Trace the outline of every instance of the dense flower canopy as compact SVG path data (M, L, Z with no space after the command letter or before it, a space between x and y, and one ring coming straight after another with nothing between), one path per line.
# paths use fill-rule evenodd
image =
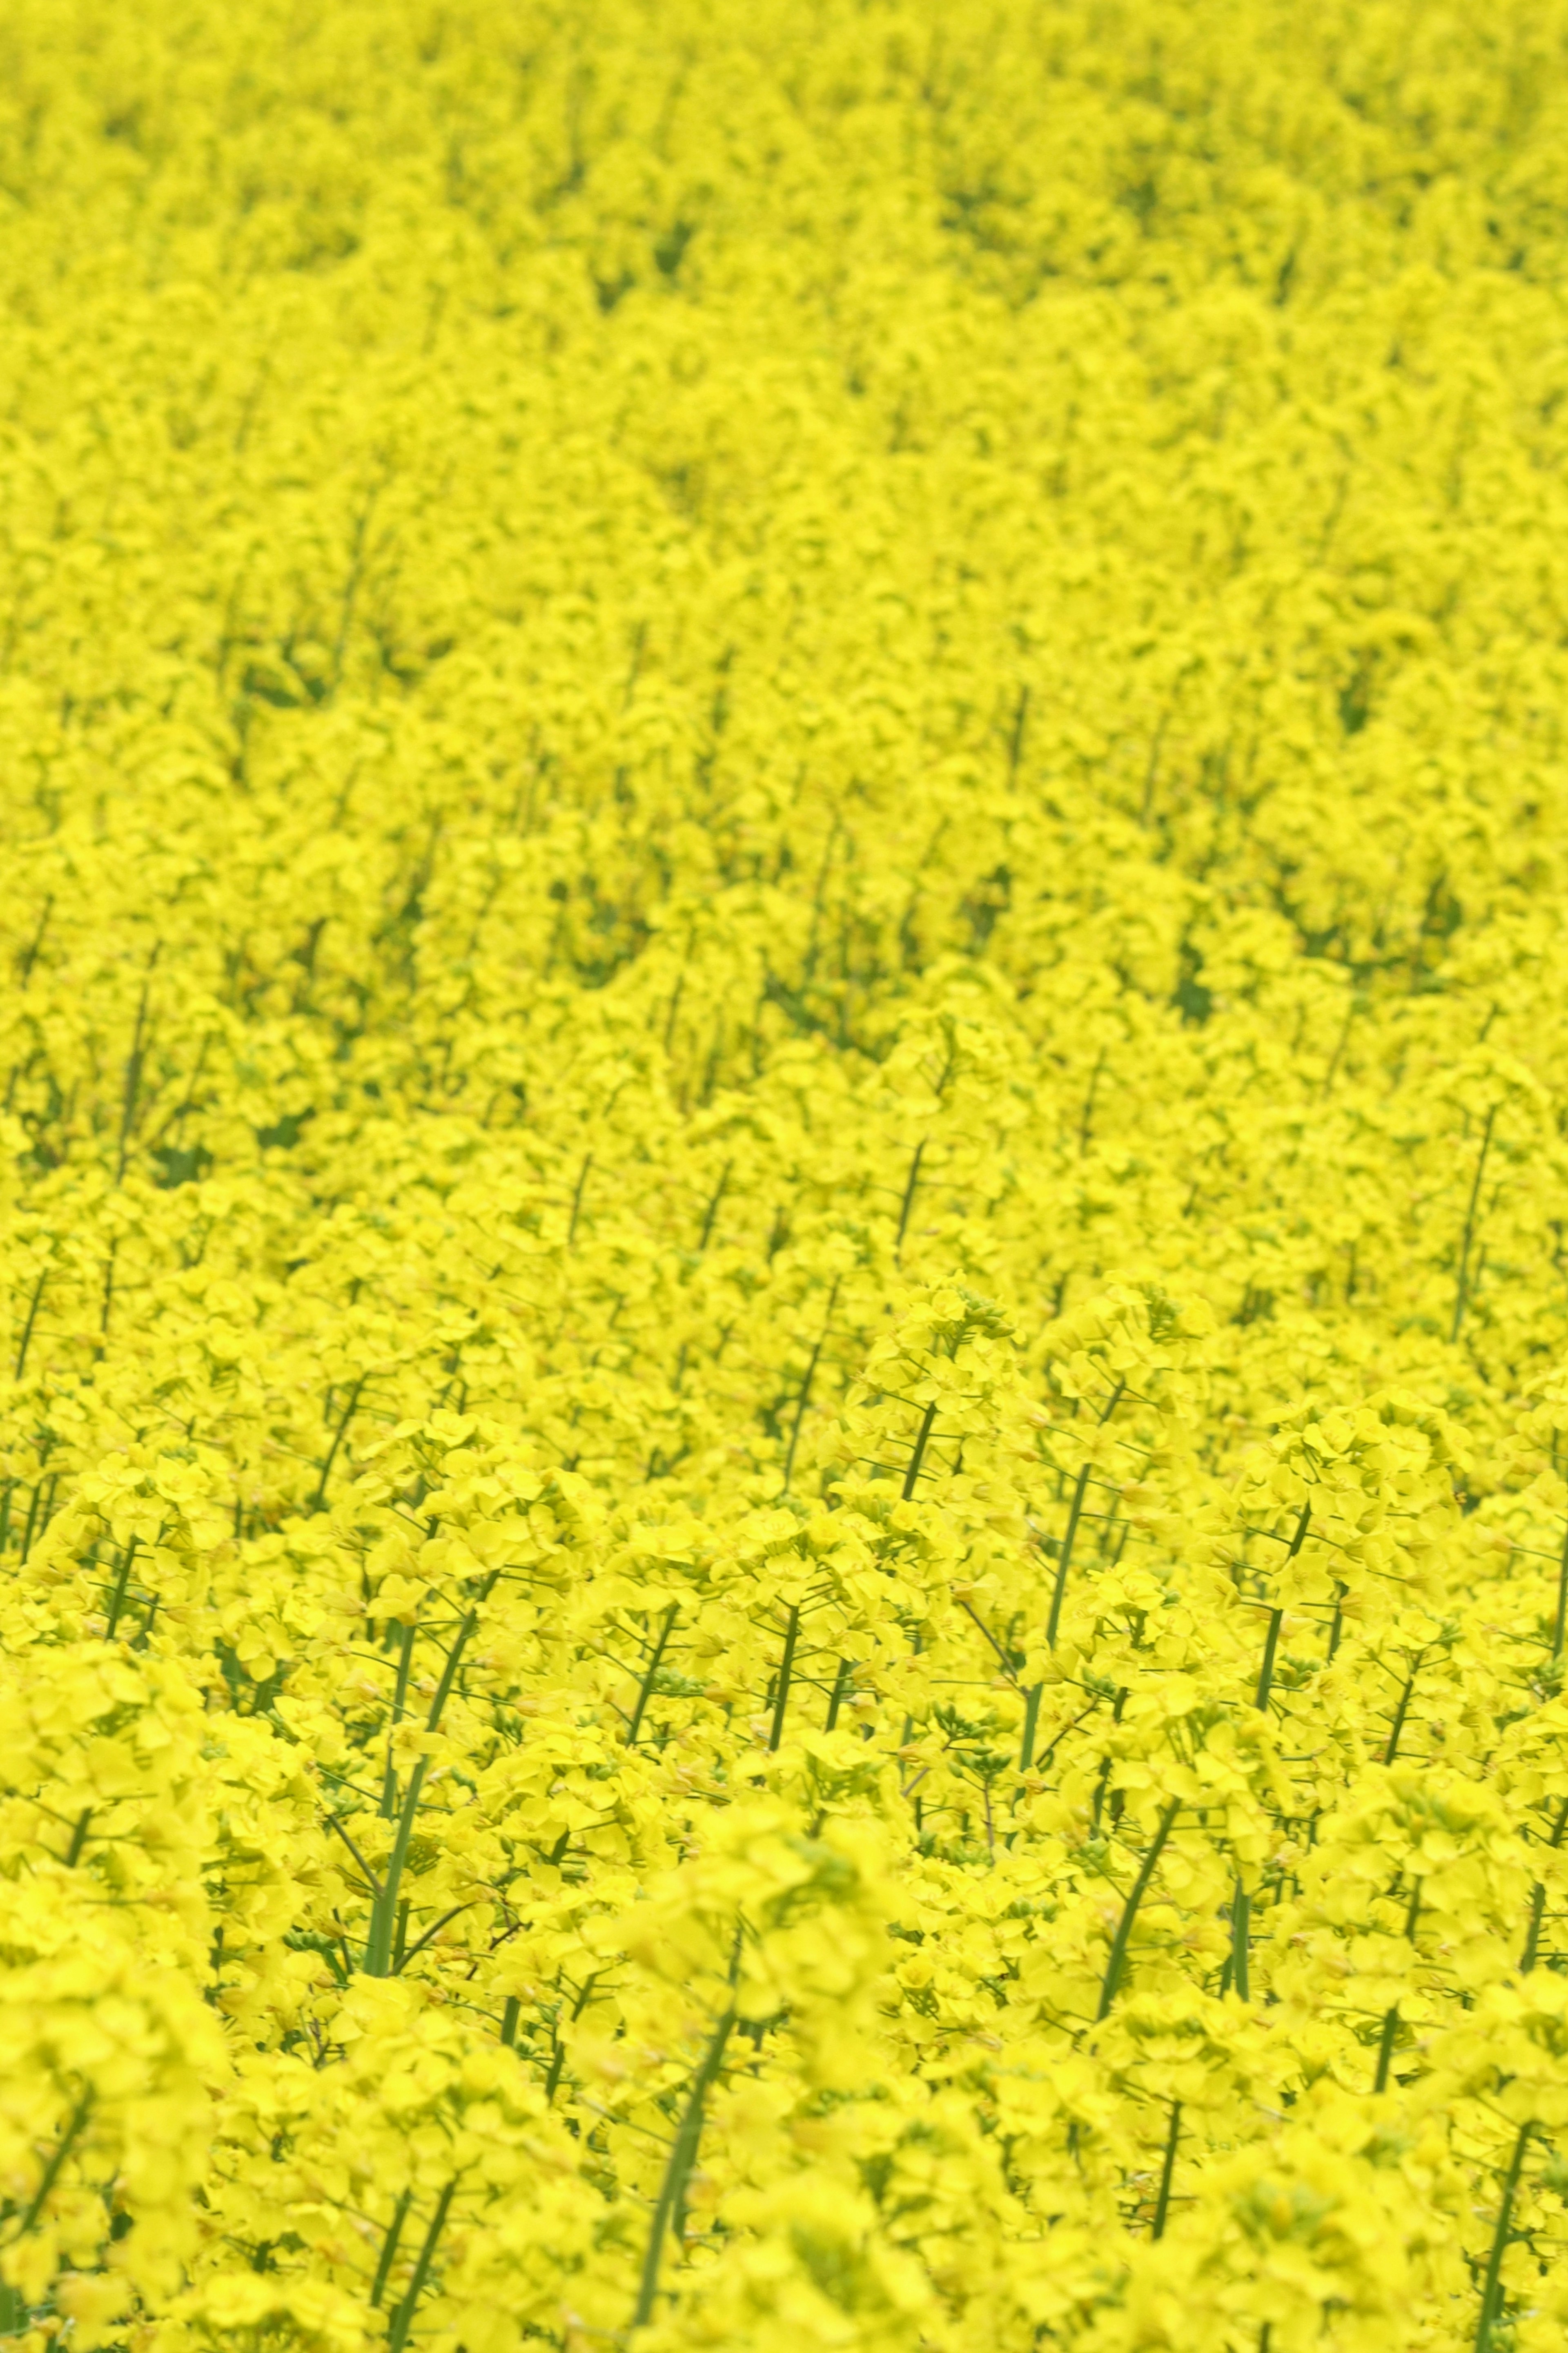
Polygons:
M10 0L0 18L0 2322L29 2349L635 2353L1547 2353L1568 2327L1568 4L1556 0Z

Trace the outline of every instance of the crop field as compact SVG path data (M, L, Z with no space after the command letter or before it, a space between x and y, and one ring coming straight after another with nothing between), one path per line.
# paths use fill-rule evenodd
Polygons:
M0 2334L32 2353L1562 2353L1568 2293L1568 0L5 0L0 48Z

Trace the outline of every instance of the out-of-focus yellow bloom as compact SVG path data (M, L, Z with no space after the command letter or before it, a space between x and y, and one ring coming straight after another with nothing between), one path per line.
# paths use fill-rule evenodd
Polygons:
M0 27L0 2332L29 2353L1548 2353L1568 2322L1568 6L1459 11L1395 0L823 7L809 0L546 0L11 1Z

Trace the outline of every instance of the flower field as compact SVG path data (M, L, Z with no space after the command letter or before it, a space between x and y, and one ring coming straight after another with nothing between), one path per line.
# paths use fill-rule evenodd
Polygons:
M11 0L0 17L0 2329L30 2353L1552 2353L1568 2323L1568 0Z

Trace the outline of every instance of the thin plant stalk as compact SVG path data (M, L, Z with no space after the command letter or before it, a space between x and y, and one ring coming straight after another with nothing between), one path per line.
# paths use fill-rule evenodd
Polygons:
M1173 2099L1163 2158L1163 2168L1152 2232L1152 2238L1157 2242L1162 2239L1167 2223L1180 2128L1182 2103Z
M126 1597L131 1569L138 1546L139 1538L133 1534L129 1539L116 1575L106 1619L105 1640L112 1639L116 1631Z
M1164 1808L1154 1834L1123 1907L1112 1942L1097 2010L1097 2022L1104 2019L1112 2006L1121 1980L1129 1941L1136 1915L1180 1809L1181 1799L1173 1799Z
M1400 2020L1399 2005L1394 2004L1385 2014L1380 2035L1378 2056L1373 2085L1373 2094L1381 2094L1386 2090ZM1421 1902L1422 1883L1418 1879L1414 1886L1404 1930L1406 1939L1413 1943Z
M426 1756L417 1758L397 1820L392 1852L388 1859L384 1877L374 1896L363 1967L366 1975L385 1977L393 1972L393 1944L405 1868L421 1794L430 1761ZM426 1719L426 1732L437 1731L466 1645L478 1622L478 1607L469 1609L451 1647Z
M836 1279L831 1289L823 1327L812 1352L798 1396L784 1462L782 1492L787 1493L790 1485L800 1433L820 1358L828 1335L840 1282Z
M458 2185L455 2178L445 2186L426 2234L409 2285L390 2318L388 2327L388 2353L402 2353L417 2305L426 2286L435 2253Z
M727 1188L732 1164L725 1162L707 1210L698 1245L699 1255L706 1250Z
M1457 1343L1468 1300L1469 1262L1481 1187L1498 1107L1495 1103L1487 1112L1462 1236L1453 1314L1450 1331L1450 1345Z
M569 1249L574 1243L587 1181L594 1164L594 1155L590 1151L585 1155L573 1197L566 1242Z
M412 2201L413 2190L406 2187L400 2195L385 2234L369 2301L372 2309L378 2308L395 2260L404 2224Z
M1271 1609L1263 1658L1254 1701L1255 1708L1265 1713L1268 1705L1284 1611L1282 1607ZM1302 1548L1310 1522L1311 1505L1310 1500L1302 1504L1296 1529L1286 1556L1287 1564L1295 1558Z
M734 2009L726 2010L717 2023L691 2084L687 2102L668 2158L650 2227L632 2326L644 2327L652 2319L664 2243L674 2216L682 2204L700 2142L706 2097L720 2070L735 2020Z
M1245 2001L1250 2000L1249 1969L1249 1947L1251 1898L1238 1877L1233 1892L1231 1913L1232 1936L1232 1982L1238 1998Z
M387 1736L387 1748L381 1808L384 1819L394 1820L396 1810L396 1775L393 1758L393 1738L405 1709L416 1628L412 1621L404 1628L399 1648L399 1660Z
M92 2105L91 2094L82 2095L66 2124L60 2137L45 2167L37 2189L16 2229L15 2237L25 2237L37 2221L63 2169L70 2152L86 2124Z
M324 1505L328 1484L336 1458L355 1410L368 1377L362 1375L353 1387L347 1405L341 1418L321 1470L317 1488L308 1508L313 1512L321 1510Z
M1521 1974L1528 1974L1536 1964L1541 1929L1544 1914L1546 1889L1544 1881L1538 1881L1532 1890L1530 1919L1526 1941L1520 1965ZM1560 1847L1568 1823L1568 1799L1564 1799L1560 1807L1555 1827L1547 1852L1554 1852Z
M1284 1612L1282 1607L1270 1609L1264 1653L1253 1704L1260 1712L1268 1712L1279 1641Z
M894 1250L895 1261L899 1259L909 1221L918 1185L926 1140L922 1139L915 1145L908 1178L902 1198Z
M1047 1648L1055 1650L1070 1563L1090 1473L1090 1465L1087 1460L1080 1468L1075 1486L1058 1561L1047 1629Z
M1382 1761L1385 1767L1393 1764L1395 1758L1406 1719L1417 1671L1416 1666L1413 1665L1403 1687L1388 1740Z
M1500 2271L1507 2246L1513 2206L1528 2143L1536 2127L1532 2119L1520 2126L1503 2186L1483 2289L1475 2342L1475 2353L1490 2353L1493 2331L1501 2303Z
M901 1501L911 1500L920 1475L925 1450L935 1419L937 1409L936 1401L932 1400L926 1408L902 1486Z
M781 1745L785 1714L799 1628L800 1612L798 1605L792 1605L788 1613L784 1646L768 1745L769 1753L775 1753Z
M668 1606L647 1669L641 1682L625 1744L628 1748L635 1746L663 1654L679 1612L679 1602L671 1602Z
M135 1021L131 1051L126 1064L121 1117L118 1145L115 1184L117 1188L123 1181L134 1122L145 1055L144 1039L151 977L143 983ZM155 945L151 961L155 963L159 951Z
M37 1318L51 1269L47 1262L37 1276L19 1343L14 1377L18 1382L22 1379L27 1355Z
M1034 1745L1037 1735L1039 1711L1044 1685L1037 1683L1029 1691L1026 1696L1020 1755L1019 1771L1026 1774L1031 1769Z

